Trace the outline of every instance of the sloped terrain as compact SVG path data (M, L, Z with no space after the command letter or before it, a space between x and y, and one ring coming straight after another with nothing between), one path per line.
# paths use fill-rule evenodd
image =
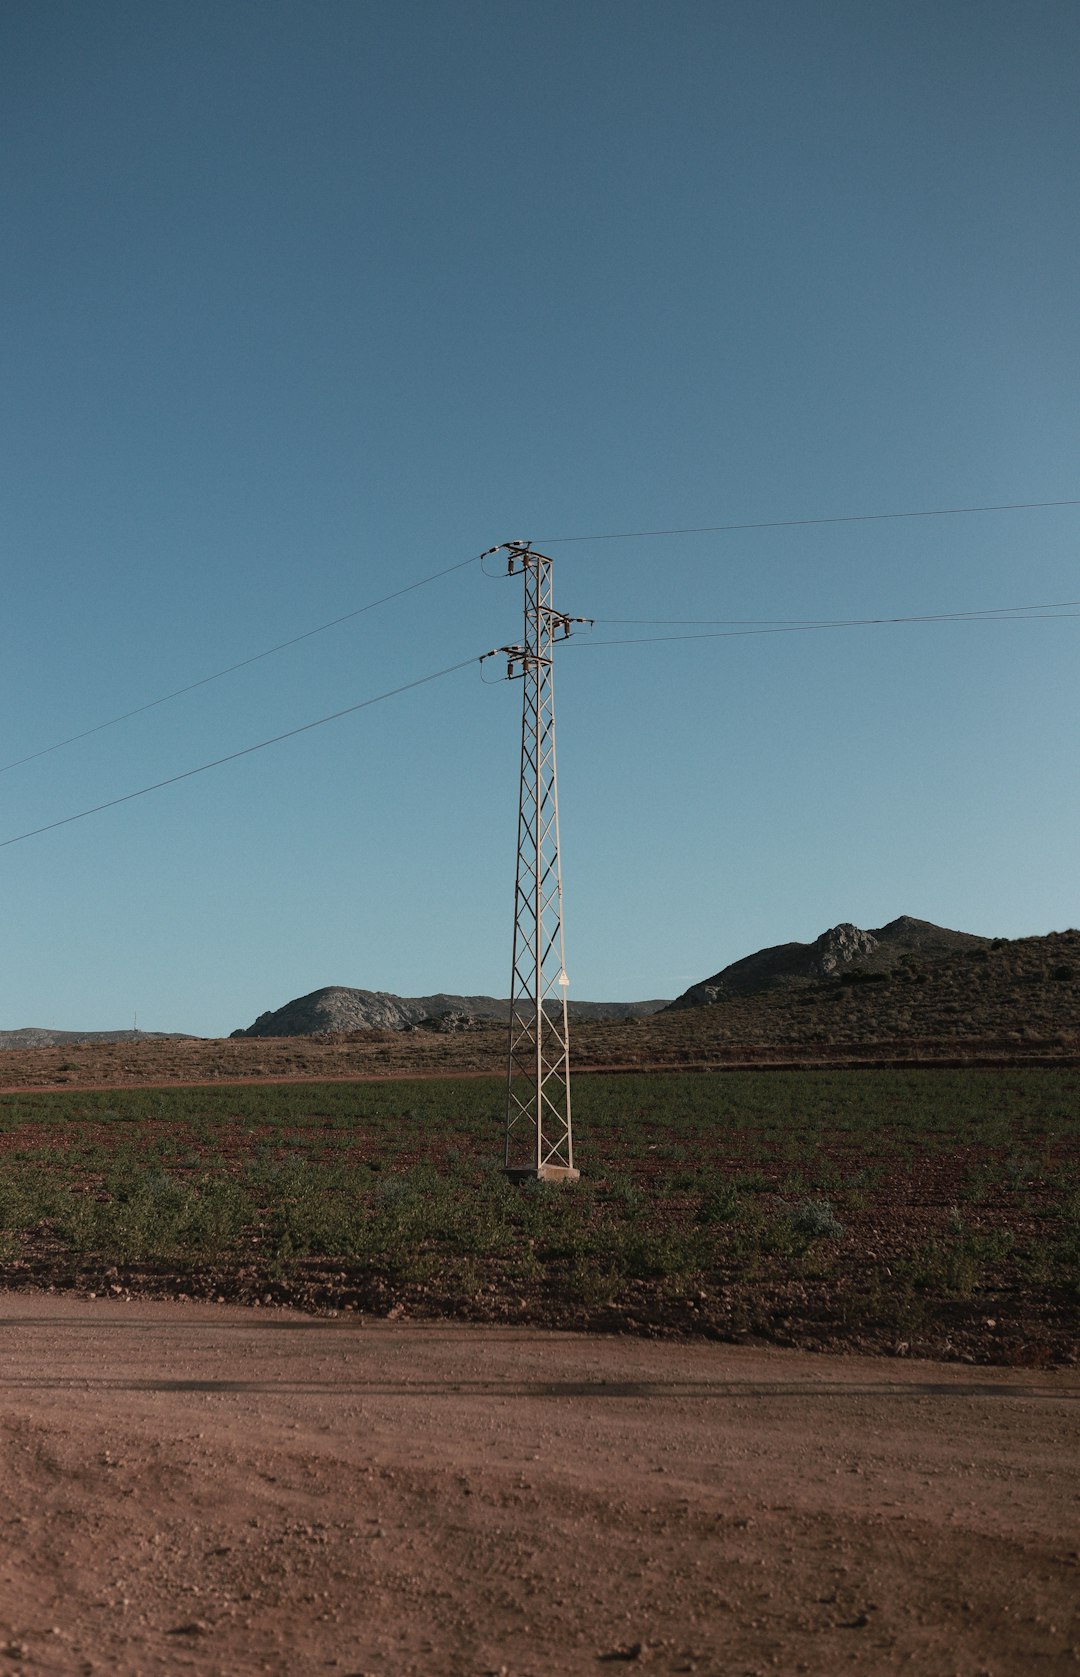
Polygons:
M1080 930L1029 938L991 941L942 953L904 952L889 971L853 969L835 977L720 997L710 1004L666 1011L657 1018L575 1032L575 1052L601 1058L607 1053L629 1061L651 1057L654 1063L728 1062L778 1060L807 1063L886 1058L990 1057L1004 1059L1067 1058L1080 1052Z
M829 929L810 944L791 942L760 950L733 963L688 990L668 1006L672 1010L709 1004L736 995L752 994L763 990L796 988L856 973L887 974L908 957L927 963L955 952L969 952L992 945L991 938L955 931L903 915L884 926L867 932L847 922Z

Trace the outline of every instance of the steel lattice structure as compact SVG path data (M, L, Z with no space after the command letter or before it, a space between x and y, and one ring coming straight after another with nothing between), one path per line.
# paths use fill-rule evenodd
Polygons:
M508 573L524 576L524 643L501 649L509 655L508 674L523 683L521 763L508 1057L505 1169L514 1179L577 1180L573 1157L566 974L563 926L554 714L553 646L570 634L572 620L552 607L552 560L523 544L510 543Z

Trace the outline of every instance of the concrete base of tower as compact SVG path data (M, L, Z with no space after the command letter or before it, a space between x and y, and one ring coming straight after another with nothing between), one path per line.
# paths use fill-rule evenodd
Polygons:
M538 1166L518 1167L505 1167L504 1174L511 1181L516 1182L539 1181L573 1183L579 1180L580 1172L575 1168L546 1164Z

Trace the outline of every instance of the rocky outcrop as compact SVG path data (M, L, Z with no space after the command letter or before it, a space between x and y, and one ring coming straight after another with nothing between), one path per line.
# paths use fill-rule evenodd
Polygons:
M484 1017L455 1010L450 1010L440 1014L426 1017L405 1028L411 1030L433 1032L439 1034L454 1034L490 1028L494 1022L491 1017Z
M276 1010L261 1014L250 1027L232 1032L233 1037L275 1037L373 1029L406 1030L448 1015L483 1021L506 1021L509 1016L509 1001L485 996L465 996L442 993L416 998L404 998L391 993L330 986L296 999ZM569 1009L571 1019L616 1019L635 1018L660 1011L666 1004L662 999L639 1002L596 1003L571 1001ZM428 1025L423 1028L467 1028Z
M821 977L834 976L855 966L864 966L880 945L873 933L864 931L850 923L841 923L820 936L812 947L814 952L813 965Z
M712 1004L727 998L772 989L791 989L817 983L842 980L847 975L888 973L907 956L916 955L931 960L956 951L988 946L990 938L955 931L903 915L880 928L866 931L850 923L841 923L823 933L812 943L793 942L767 948L733 963L688 990L668 1006L673 1010Z

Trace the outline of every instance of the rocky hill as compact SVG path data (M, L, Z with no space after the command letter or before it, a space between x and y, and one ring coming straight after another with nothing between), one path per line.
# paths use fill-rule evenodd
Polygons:
M824 982L884 978L908 958L930 961L955 953L990 947L991 938L946 929L908 916L902 916L879 928L869 931L844 922L822 933L813 943L792 942L766 948L733 963L691 987L668 1006L668 1011L691 1008L770 990L790 990Z
M504 1021L509 1018L509 1001L485 996L466 996L443 993L408 999L391 993L330 986L291 1001L279 1009L261 1014L251 1026L231 1032L232 1037L279 1037L370 1029L405 1030L414 1028L441 1029L439 1022L449 1015L456 1018ZM625 1020L656 1013L667 1004L661 999L640 1002L614 1003L570 1002L569 1011L572 1020Z

